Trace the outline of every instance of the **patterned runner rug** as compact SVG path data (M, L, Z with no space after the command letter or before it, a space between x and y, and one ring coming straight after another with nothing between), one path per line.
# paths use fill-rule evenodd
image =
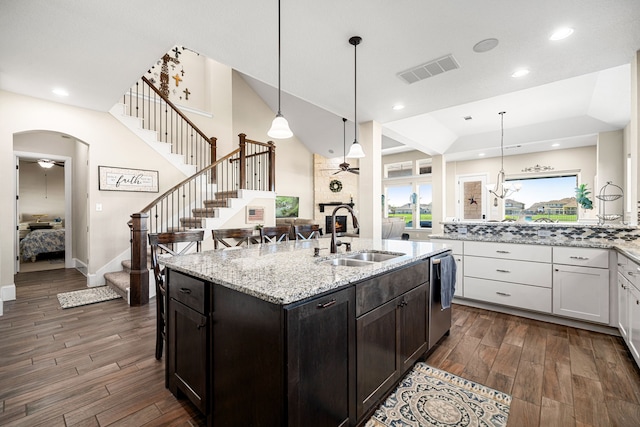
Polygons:
M57 297L63 309L75 307L99 302L121 298L121 296L107 286L100 286L76 291L61 293L57 294Z
M500 392L419 362L401 382L396 389L376 411L364 427L391 427L454 426L485 426L490 427L506 426L511 400L510 395Z

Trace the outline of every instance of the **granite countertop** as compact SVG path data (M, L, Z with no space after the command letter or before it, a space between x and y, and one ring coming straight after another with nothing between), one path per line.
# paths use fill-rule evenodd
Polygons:
M445 244L419 241L352 239L352 253L371 250L375 251L397 253L402 255L387 261L375 263L361 267L327 265L320 262L344 255L344 246L339 247L339 254L329 254L330 239L325 238L306 241L253 245L247 248L238 248L208 251L186 255L160 258L159 263L167 267L213 283L225 286L273 303L285 305L292 303L372 277L448 250ZM315 247L321 248L319 257L313 257Z
M504 238L497 236L484 235L482 236L457 233L450 233L448 234L437 234L431 235L431 239L471 241L495 242L502 243L527 244L555 246L593 248L614 249L634 260L635 262L640 263L640 246L638 243L613 241L605 239L577 239L573 240L542 237L526 238Z

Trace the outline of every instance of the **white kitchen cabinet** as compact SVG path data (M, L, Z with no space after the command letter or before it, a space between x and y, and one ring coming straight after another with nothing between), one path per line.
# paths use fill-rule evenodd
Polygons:
M637 364L640 366L640 290L639 290L633 286L629 286L628 298L629 331L628 334L629 338L628 343L629 348Z
M553 281L553 313L559 315L600 323L609 323L609 274L608 269L572 266L554 264Z
M617 272L618 296L618 328L621 335L628 345L629 340L629 311L630 287L632 286L628 280L624 277L623 273Z
M464 297L480 301L547 313L551 313L552 303L552 269L551 264L552 252L550 247L544 246L487 242L464 242L464 278L465 284Z

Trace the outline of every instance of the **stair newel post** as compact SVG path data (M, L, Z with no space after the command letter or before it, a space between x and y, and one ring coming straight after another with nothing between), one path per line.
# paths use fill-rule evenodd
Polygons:
M240 162L239 169L239 189L245 189L246 185L246 134L242 133L239 134L240 142L239 141L240 154L239 152L240 157L239 162Z
M130 285L130 305L137 306L148 304L149 300L149 272L147 266L147 234L148 230L147 225L148 214L144 213L136 213L131 215L132 220L131 235L131 262Z
M217 138L215 137L211 137L210 140L210 164L214 164L217 159ZM215 184L217 183L217 175L216 173L217 167L213 167L211 171L210 183Z
M271 141L269 141L268 144L269 145L268 152L269 165L268 180L268 191L275 191L275 166L276 162L275 157L275 144Z

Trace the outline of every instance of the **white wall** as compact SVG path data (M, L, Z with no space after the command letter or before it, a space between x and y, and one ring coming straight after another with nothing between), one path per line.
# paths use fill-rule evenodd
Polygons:
M304 218L313 218L314 212L313 171L313 155L294 135L292 138L274 141L276 148L276 194L286 196L298 196L300 201L299 217ZM234 135L245 133L248 139L267 143L270 139L267 134L275 114L247 84L238 74L233 72L233 123ZM237 147L237 137L233 148Z

